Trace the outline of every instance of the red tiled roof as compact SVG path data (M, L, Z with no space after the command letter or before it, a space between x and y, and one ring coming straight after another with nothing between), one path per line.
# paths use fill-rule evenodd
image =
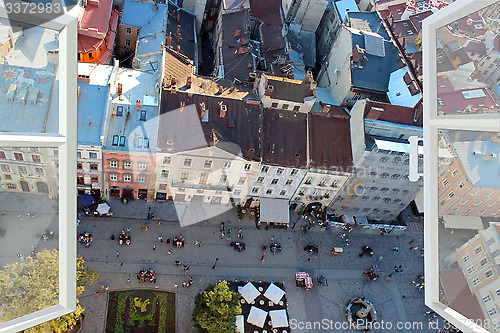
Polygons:
M335 116L318 113L309 113L309 148L311 161L310 166L313 168L317 168L335 170L340 168L344 170L352 166L352 152L351 145L350 122L349 116Z
M264 109L262 152L263 150L263 162L275 165L283 165L293 167L305 167L307 163L307 114L298 112L277 110L273 109Z
M82 29L95 28L98 32L106 34L108 28L108 24L110 20L112 10L113 0L99 0L99 6L96 6L90 3L86 6L78 27Z
M413 24L417 31L421 31L422 29L422 20L423 20L429 16L432 15L432 11L428 10L428 11L423 12L412 15L409 18L410 20Z
M119 15L118 11L113 9L111 15L111 19L109 22L109 29L107 29L107 33L104 41L106 45L107 50L101 54L100 58L95 62L101 63L105 63L111 54L111 50L112 50L115 39ZM87 53L92 52L99 48L104 39L92 37L79 34L78 37L78 53Z
M443 112L446 114L457 114L457 111L462 111L462 112L468 108L472 108L476 109L480 107L480 106L484 109L488 109L496 105L495 101L488 90L484 88L476 89L470 89L455 91L444 93L438 93L438 98L442 100L443 104L438 106L438 111ZM463 92L472 91L474 90L482 90L485 96L474 98L466 99L463 94Z
M394 105L387 103L385 103L368 100L365 107L365 118L367 118L370 111L372 107L377 108L383 110L382 112L379 112L377 120L391 122L399 124L409 125L414 126L423 126L423 118L421 113L417 112L412 108ZM416 117L416 121L414 121L414 117Z

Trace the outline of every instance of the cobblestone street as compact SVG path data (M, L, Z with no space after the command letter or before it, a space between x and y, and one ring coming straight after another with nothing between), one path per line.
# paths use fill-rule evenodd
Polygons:
M342 254L333 257L330 252L334 246L342 246L341 230L336 228L324 230L318 229L302 233L300 220L295 228L257 230L251 220L236 221L236 212L232 210L221 216L192 226L181 228L179 222L120 218L108 218L84 217L79 232L88 231L94 235L94 241L90 249L78 244L78 254L100 273L99 284L114 290L132 288L153 288L157 285L160 290L175 291L177 295L177 332L187 333L196 332L191 323L191 311L194 305L194 296L209 284L223 279L234 280L275 281L284 282L289 304L288 310L291 323L298 323L293 332L351 332L352 330L339 330L329 326L318 329L307 329L299 326L308 322L320 322L325 319L332 324L345 322L345 307L350 297L365 296L375 304L379 321L390 322L394 325L398 322L408 323L415 322L422 323L422 329L406 329L386 328L373 331L380 332L432 332L436 329L428 329L428 319L424 314L427 309L424 304L422 291L418 291L411 283L418 275L423 273L423 259L420 251L409 250L409 243L422 245L423 233L407 231L381 236L377 231L355 228L349 235L349 245ZM100 286L87 287L81 301L86 310L86 317L82 329L83 333L100 332L104 330L106 307L106 293L102 292L96 297L95 293ZM328 286L323 287L315 285L310 292L296 287L294 276L297 270L305 270L315 277L323 274L328 280ZM156 272L158 282L154 285L139 284L136 279L137 271L151 267ZM131 228L131 246L119 246L117 240L111 241L111 235L117 236L125 228ZM383 271L381 278L376 281L369 281L361 272L376 263ZM190 278L184 275L182 267L176 267L174 260L180 260L187 266L195 284L189 288L173 288ZM228 245L235 237L241 227L247 251L236 252ZM269 246L271 238L282 245L282 252L274 255L268 250L263 263L260 259L263 245ZM180 234L186 238L185 248L178 249L165 242ZM219 228L221 220L225 221L226 232L230 227L232 240L221 239ZM319 254L312 257L302 249L309 244L319 245ZM373 257L359 257L360 250L363 245L371 246L374 252ZM392 272L394 265L402 265L404 270L387 281L382 277ZM196 239L204 243L200 248L194 245ZM399 246L399 253L393 253L393 246ZM212 269L215 258L219 258L216 268ZM160 243L157 236L162 236L165 241ZM144 223L148 225L149 231L144 231ZM173 254L166 253L172 248Z

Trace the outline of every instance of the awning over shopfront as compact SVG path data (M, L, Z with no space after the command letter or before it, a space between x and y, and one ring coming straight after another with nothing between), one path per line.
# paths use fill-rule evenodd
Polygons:
M260 198L260 218L261 222L274 223L284 223L289 224L290 220L289 213L289 207L288 200L284 199L280 199Z
M444 215L443 217L445 228L466 229L481 230L485 228L484 227L481 218L476 216L468 216L448 215Z

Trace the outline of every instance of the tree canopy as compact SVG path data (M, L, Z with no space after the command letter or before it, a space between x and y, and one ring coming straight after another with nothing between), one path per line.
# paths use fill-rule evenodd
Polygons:
M58 304L59 288L59 259L58 250L44 250L39 252L35 256L26 258L21 262L17 262L6 266L0 272L0 319L5 322L39 310ZM77 319L84 310L78 303L76 311L25 331L30 333L47 332L64 332L77 324ZM96 283L99 274L90 268L86 268L82 258L77 258L77 296L84 292L84 285Z
M193 315L192 320L200 332L205 333L227 333L235 331L235 325L236 315L241 314L241 306L239 302L240 294L230 290L226 281L223 281L216 284L211 284L201 293L195 296L195 307L193 311Z

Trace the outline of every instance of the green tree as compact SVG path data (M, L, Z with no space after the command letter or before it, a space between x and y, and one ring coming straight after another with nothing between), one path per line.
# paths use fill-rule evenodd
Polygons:
M0 320L7 321L58 304L59 286L59 257L58 250L44 250L39 252L33 257L28 257L22 262L18 262L5 266L4 270L0 271ZM77 320L84 310L79 304L77 299L77 306L76 311L24 331L28 333L49 332L61 333L77 325ZM83 258L77 258L77 296L83 293L85 285L94 284L98 279L98 274L91 268L85 267Z
M195 307L193 311L192 321L201 333L227 333L235 331L235 325L236 315L241 314L241 306L239 302L240 296L239 292L234 292L230 290L226 281L223 281L216 284L211 284L201 293L195 296Z

